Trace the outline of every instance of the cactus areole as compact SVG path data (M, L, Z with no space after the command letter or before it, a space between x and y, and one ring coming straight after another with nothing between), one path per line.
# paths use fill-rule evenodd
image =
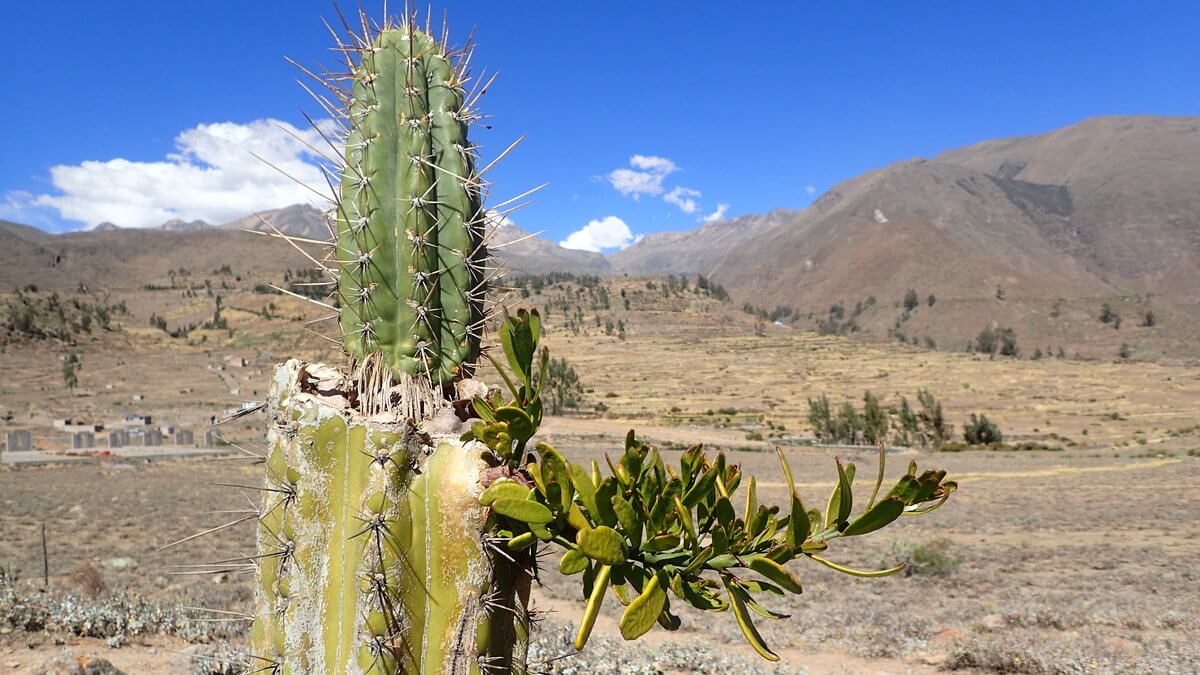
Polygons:
M765 659L778 660L755 627L754 616L784 618L760 604L765 595L800 594L801 582L787 564L805 559L860 578L885 576L904 569L855 570L823 557L833 542L874 532L905 516L921 516L941 506L957 488L941 471L917 472L915 460L890 491L882 493L885 453L880 449L878 470L867 505L854 515L854 465L840 463L824 512L801 503L785 454L777 449L787 490L782 507L759 504L755 480L719 452L712 458L695 445L672 462L630 431L616 457L585 466L532 439L540 425L548 359L536 310L506 314L497 331L505 363L491 358L505 391L472 380L484 321L486 247L480 173L467 132L477 94L467 94L469 49L453 51L409 18L376 26L362 16L362 32L339 44L349 72L326 78L332 97L317 96L331 114L340 110L344 159L331 218L335 230L336 308L348 363L341 367L290 360L277 367L267 401L269 419L266 476L258 515L256 609L250 637L250 673L526 673L530 622L529 597L541 545L560 549L559 572L579 578L583 611L573 647L584 649L609 591L623 606L619 633L631 641L656 627L675 631L682 624L671 603L730 614L753 649Z

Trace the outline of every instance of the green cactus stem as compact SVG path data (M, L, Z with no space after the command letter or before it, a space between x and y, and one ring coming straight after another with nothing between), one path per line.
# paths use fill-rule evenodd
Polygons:
M483 312L485 250L483 216L473 150L466 136L470 114L464 108L463 76L451 63L452 53L430 35L412 28L412 23L379 31L355 64L347 114L349 125L336 219L340 321L346 352L361 360L378 357L396 378L421 377L445 386L469 373L478 356Z

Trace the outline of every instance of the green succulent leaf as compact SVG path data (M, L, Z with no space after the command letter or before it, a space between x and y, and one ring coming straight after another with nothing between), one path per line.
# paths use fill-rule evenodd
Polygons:
M582 552L590 558L606 565L616 565L622 563L626 560L626 545L624 540L616 530L604 525L601 525L591 529L579 531L576 536L576 542Z
M504 478L498 480L482 491L479 500L480 504L484 506L491 506L497 499L504 498L509 498L519 500L527 500L532 491L528 488L510 479Z
M588 559L578 548L569 550L561 557L558 567L560 573L569 576L577 574L585 570L588 563Z
M662 613L667 601L666 592L661 583L662 577L661 573L651 576L643 588L641 594L630 603L621 617L619 625L622 636L627 640L634 640L643 635L651 629Z
M747 559L747 563L750 569L790 592L797 594L803 593L800 581L784 567L770 558L756 556Z
M509 518L532 525L544 525L553 521L554 517L553 513L544 505L534 501L509 497L501 497L492 502L492 508L498 513Z
M773 662L779 660L779 656L770 650L755 626L749 612L747 605L748 594L742 589L736 586L727 575L722 575L722 580L725 585L733 611L740 629L748 642L762 658Z
M843 532L843 536L857 536L866 534L882 528L899 518L904 511L905 505L899 498L890 497L876 503L870 510L863 513L853 520Z

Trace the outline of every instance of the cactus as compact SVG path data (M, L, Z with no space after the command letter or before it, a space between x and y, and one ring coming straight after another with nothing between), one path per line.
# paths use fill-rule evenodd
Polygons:
M941 505L956 488L941 472L911 470L879 501L884 453L871 499L860 515L852 516L854 465L841 465L824 513L804 507L792 484L790 467L779 453L790 496L783 510L758 504L755 483L721 453L709 458L698 445L682 454L677 469L630 431L619 459L583 467L534 437L542 417L541 395L549 363L537 311L505 316L497 331L506 364L489 356L507 387L507 395L471 379L479 356L487 285L480 171L466 134L475 96L466 93L465 51L453 51L410 17L374 26L362 17L363 33L338 44L349 70L326 78L334 99L317 97L331 111L341 109L343 160L332 217L335 300L339 323L348 365L328 366L291 360L277 367L265 406L270 420L260 507L249 519L257 520L257 555L219 563L228 566L250 565L257 575L249 668L252 672L423 673L528 672L529 594L541 546L560 548L559 571L580 576L585 608L574 647L583 650L608 590L625 606L619 625L624 638L637 639L657 624L674 631L681 621L671 610L671 597L706 611L731 610L748 641L765 659L777 659L756 630L752 615L779 616L758 603L762 594L800 593L800 580L785 565L802 557L859 576L882 576L902 569L857 572L822 556L832 541L870 533L905 515L925 514ZM744 499L735 507L735 492L745 484Z
M332 218L335 228L336 289L343 345L352 362L346 370L291 360L277 368L266 406L271 422L258 534L256 614L250 634L255 671L356 673L520 671L527 632L528 556L491 556L485 545L486 509L478 503L480 477L486 467L477 442L463 442L452 404L478 359L486 283L483 214L473 149L467 139L466 73L454 64L456 53L409 18L369 29L340 46L350 53L349 90L332 89L344 108L344 161Z

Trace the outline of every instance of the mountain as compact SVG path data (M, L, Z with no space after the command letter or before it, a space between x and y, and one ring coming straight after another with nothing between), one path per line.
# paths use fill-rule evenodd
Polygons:
M489 245L492 254L500 265L515 275L532 275L553 272L569 272L577 274L610 275L614 273L613 266L603 254L565 248L549 240L532 235L506 221L489 223L491 237Z
M110 221L105 221L96 226L93 230L99 232L116 231L120 229L120 227Z
M660 275L710 271L729 247L751 239L796 218L802 212L786 209L777 209L763 215L749 215L708 223L692 231L658 233L647 235L633 245L609 255L609 261L619 270L634 275Z
M1008 295L1046 297L1150 293L1181 298L1200 287L1200 171L1200 118L1103 118L1038 136L992 141L942 154L933 159L901 162L840 183L796 217L768 231L734 242L723 256L702 269L738 297L759 299L757 304L821 305L843 297L890 294L912 286L950 297L990 297L1000 285Z
M324 213L315 207L305 204L295 204L283 208L252 214L237 220L220 225L221 229L238 230L251 230L263 232L274 232L272 228L288 235L319 241L326 241L332 239Z
M134 288L168 279L168 271L182 268L204 275L228 265L233 275L257 282L279 282L286 270L312 266L290 243L242 230L270 231L264 220L289 235L322 242L330 238L322 212L308 205L295 205L264 212L215 227L201 221L170 221L157 229L98 227L92 230L53 234L27 226L0 220L0 288L22 287L31 284L48 289L76 289L80 284L92 288ZM613 274L613 269L603 254L565 249L551 241L527 233L508 223L495 226L491 246L499 264L517 275L556 272L601 275ZM319 260L324 256L324 245L300 244Z
M167 221L159 228L166 231L174 231L178 232L187 231L196 231L208 229L213 226L205 221L201 220L186 221L182 219L176 218Z

